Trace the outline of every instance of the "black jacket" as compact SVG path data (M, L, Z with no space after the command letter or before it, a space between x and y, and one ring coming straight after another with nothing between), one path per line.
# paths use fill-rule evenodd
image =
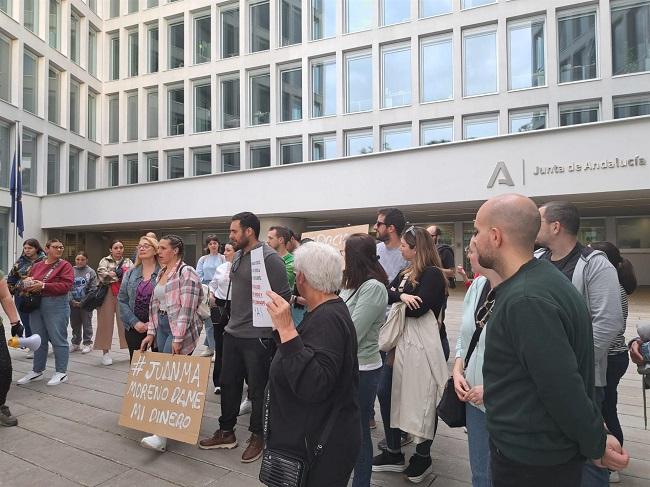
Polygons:
M281 344L277 332L273 334L279 346L271 365L269 381L270 395L269 433L268 444L270 448L293 453L304 458L312 453L335 406L340 404L341 408L322 454L311 467L307 486L346 486L359 454L361 442L361 429L358 396L358 377L357 344L355 329L347 307L341 299L333 299L322 304L307 314L301 324L298 337Z

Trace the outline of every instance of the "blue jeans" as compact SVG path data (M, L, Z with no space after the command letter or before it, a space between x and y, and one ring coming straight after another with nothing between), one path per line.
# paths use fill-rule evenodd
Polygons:
M68 295L63 296L43 297L39 308L30 313L30 322L32 333L41 336L41 345L34 353L33 372L43 372L46 367L48 351L48 341L53 345L56 372L65 373L67 369L69 356L68 331L68 324L70 313Z
M466 422L468 438L469 453L470 465L472 473L472 487L492 487L490 464L489 437L486 425L486 414L478 408L468 403L466 405Z
M206 318L204 323L206 336L204 341L204 345L206 345L210 350L215 350L214 330L213 323L210 317Z
M617 409L617 388L620 381L627 369L629 364L629 360L628 351L617 354L608 356L607 373L606 377L607 383L605 389L604 399L602 403L602 412L605 423L608 429L618 440L622 446L624 439L622 429L618 418Z
M172 350L173 334L172 334L169 322L168 315L159 313L158 316L158 326L156 332L156 341L159 353L167 353L171 354Z
M377 392L377 388L382 368L370 371L359 371L359 398L360 416L362 435L362 443L360 453L354 468L354 475L352 487L369 487L372 470L373 447L370 432L369 421L372 416L371 412L374 408L374 403Z
M588 458L583 467L581 487L608 487L609 483L609 472L607 469L598 467L592 463ZM594 401L599 407L602 405L605 394L605 387L599 387L595 387Z

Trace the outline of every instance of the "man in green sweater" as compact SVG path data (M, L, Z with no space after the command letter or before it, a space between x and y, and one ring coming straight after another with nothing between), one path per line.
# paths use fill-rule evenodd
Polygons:
M614 437L606 433L598 406L594 403L594 356L591 320L582 297L572 285L553 265L533 258L533 247L540 225L540 216L533 201L521 195L508 194L489 199L479 210L476 217L474 238L481 266L495 270L504 280L494 291L485 304L491 312L487 321L485 359L483 369L487 426L491 442L491 467L494 487L569 487L580 486L583 463L587 457L598 464L614 470L624 469L630 458Z

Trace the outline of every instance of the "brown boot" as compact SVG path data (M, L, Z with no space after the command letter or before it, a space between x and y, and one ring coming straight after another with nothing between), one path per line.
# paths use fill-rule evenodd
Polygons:
M225 431L219 428L214 434L211 438L202 439L199 443L199 449L229 449L236 448L238 444L236 438L234 431Z
M262 454L264 444L263 435L252 433L248 441L247 440L248 445L243 454L241 461L244 463L250 463L256 461Z

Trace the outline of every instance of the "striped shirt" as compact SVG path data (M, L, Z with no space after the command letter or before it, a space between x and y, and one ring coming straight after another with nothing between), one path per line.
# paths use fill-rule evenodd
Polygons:
M623 326L617 335L612 343L608 352L608 355L617 355L623 353L627 353L628 349L625 338L626 323L628 315L628 297L627 293L624 288L620 286L621 301L622 305L623 319Z

